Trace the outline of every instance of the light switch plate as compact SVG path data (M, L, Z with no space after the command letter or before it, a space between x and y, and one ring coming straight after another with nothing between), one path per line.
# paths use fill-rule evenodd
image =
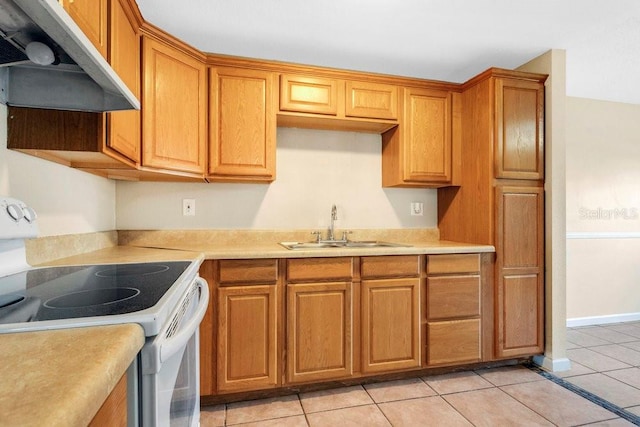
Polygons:
M410 205L411 211L411 216L423 216L423 210L424 210L422 202L411 202L411 207Z

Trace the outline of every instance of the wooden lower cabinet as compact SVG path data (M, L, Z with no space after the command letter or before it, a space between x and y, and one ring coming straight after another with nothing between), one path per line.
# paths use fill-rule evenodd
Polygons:
M496 263L496 303L496 331L497 335L496 356L500 358L513 357L541 353L544 349L544 261L543 257L544 237L544 192L541 186L500 186L496 187L497 221L496 228L497 232L496 249L499 254Z
M126 427L127 425L128 410L127 403L127 373L125 373L121 378L89 424L90 427L101 427L105 426L116 427Z
M277 285L250 285L248 286L237 286L219 287L216 300L218 309L217 354L217 388L219 392L242 391L268 388L278 386L277 368L278 364L277 343Z
M352 310L351 299L352 285L349 281L335 283L308 283L287 285L287 382L292 383L347 377L352 374Z
M457 254L453 255L428 255L427 260L427 297L426 312L427 324L426 363L430 366L435 366L477 362L482 359L482 320L482 284L479 254Z
M362 323L361 327L362 341L362 372L366 373L390 371L400 369L416 368L420 366L420 333L419 329L420 279L416 278L399 279L363 280L361 285L362 311Z

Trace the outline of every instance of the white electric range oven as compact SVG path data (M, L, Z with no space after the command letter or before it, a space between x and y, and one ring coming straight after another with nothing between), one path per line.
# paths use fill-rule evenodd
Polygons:
M24 239L37 236L37 220L35 212L19 200L0 196L0 333L8 333L128 323L139 323L145 331L145 343L137 358L128 371L128 426L177 426L194 427L199 425L199 347L198 328L208 305L209 295L207 282L197 275L203 257L190 261L173 261L32 268L27 264Z

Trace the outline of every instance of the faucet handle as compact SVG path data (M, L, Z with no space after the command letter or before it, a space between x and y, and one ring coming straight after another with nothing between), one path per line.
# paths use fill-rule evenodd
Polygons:
M348 235L353 233L353 232L349 230L346 230L342 232L342 240L346 242L348 242Z
M311 234L316 236L315 239L316 242L320 242L321 238L321 232L319 231L312 231Z

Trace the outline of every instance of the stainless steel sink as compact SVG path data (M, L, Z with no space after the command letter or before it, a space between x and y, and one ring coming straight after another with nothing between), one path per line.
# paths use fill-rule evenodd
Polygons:
M289 250L314 249L343 248L365 248L388 247L411 247L411 245L379 241L346 241L348 242L340 241L323 241L319 242L280 242L279 244Z

